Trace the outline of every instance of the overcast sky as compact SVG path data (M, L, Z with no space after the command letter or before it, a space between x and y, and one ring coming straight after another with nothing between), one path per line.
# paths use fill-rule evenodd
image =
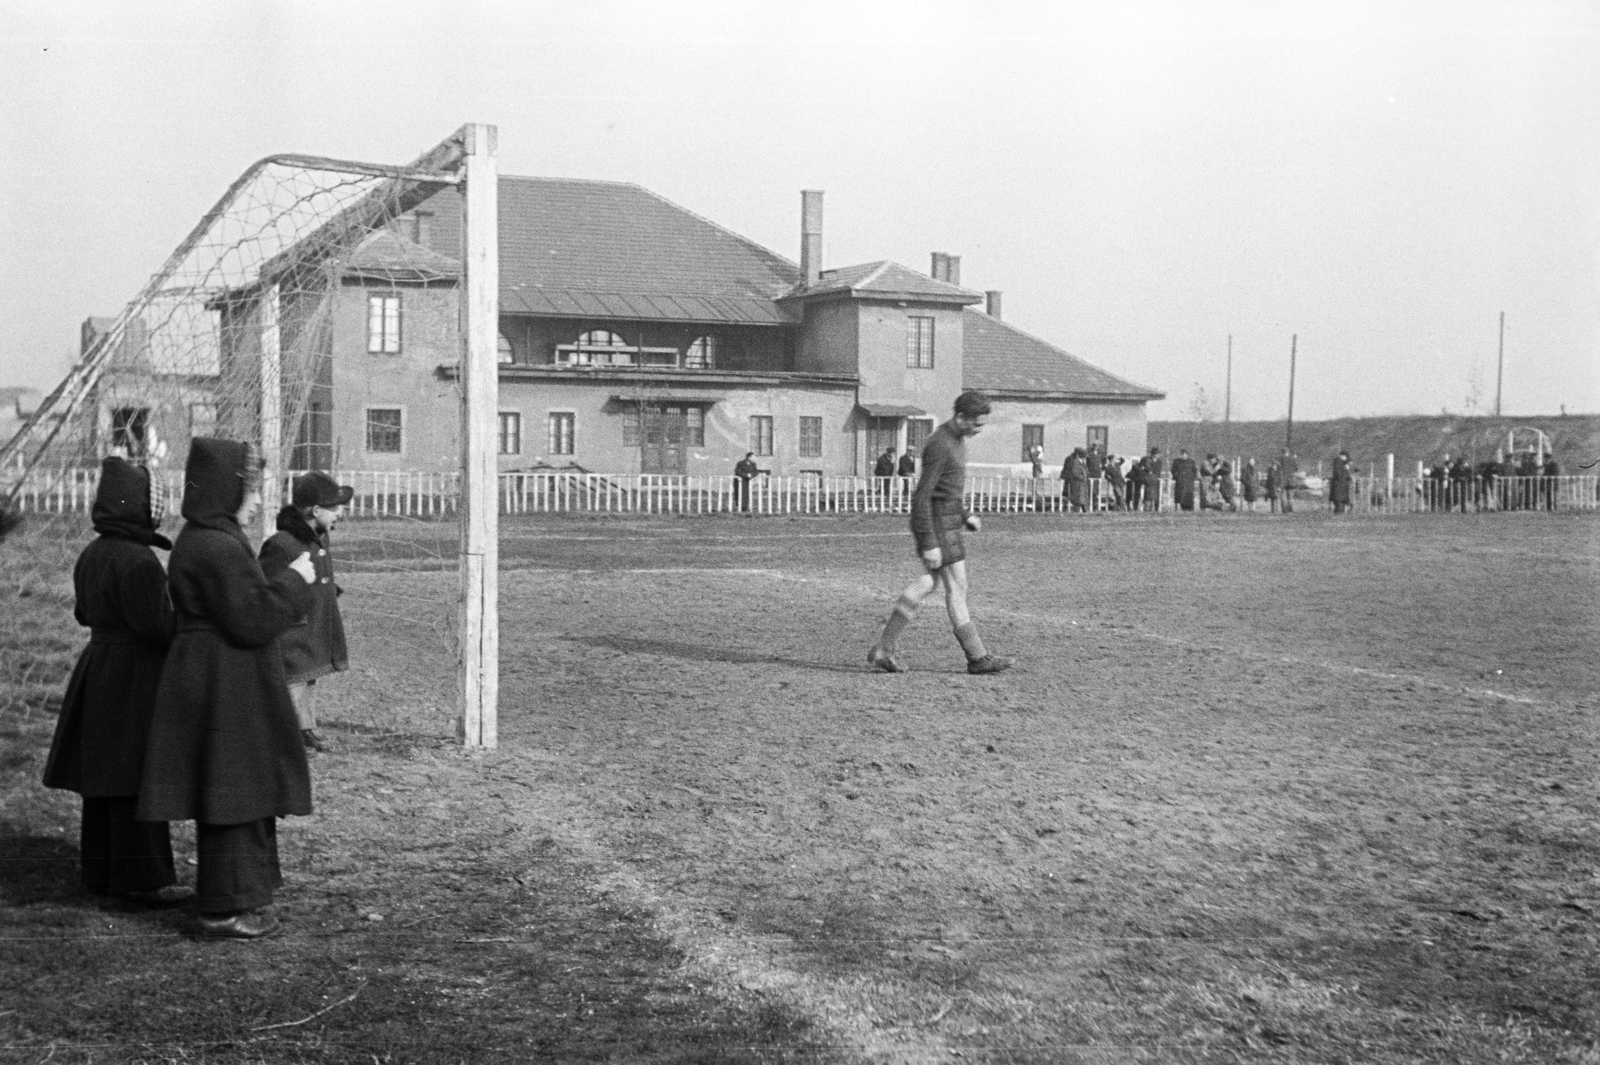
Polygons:
M926 272L932 250L959 253L966 287L1004 290L1006 319L1117 374L1168 393L1151 417L1182 417L1201 386L1221 412L1228 336L1233 334L1233 417L1280 418L1286 411L1290 334L1299 334L1296 418L1494 409L1499 313L1506 312L1504 411L1521 415L1600 411L1600 1L1387 2L985 3L810 0L806 3L248 2L0 4L0 247L0 384L52 385L65 367L85 316L116 314L236 175L260 156L284 151L403 163L470 121L498 124L502 173L634 181L796 260L801 188L826 189L825 267L889 258Z

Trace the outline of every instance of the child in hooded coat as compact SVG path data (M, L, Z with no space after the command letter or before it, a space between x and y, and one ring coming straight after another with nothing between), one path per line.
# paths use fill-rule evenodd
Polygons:
M194 897L192 889L178 886L167 821L136 821L133 816L142 781L143 757L164 661L174 634L174 617L166 591L166 574L153 548L170 550L173 544L158 532L162 495L152 492L150 472L117 456L104 459L90 517L98 537L81 553L74 568L75 618L92 633L69 681L43 777L44 786L77 792L82 798L80 856L82 885L92 894L111 894L150 905L170 905Z
M312 813L308 763L286 682L278 636L307 614L314 571L307 555L273 578L264 575L242 526L260 505L260 464L249 444L198 437L191 442L182 508L186 523L175 543L168 566L168 585L176 615L176 630L158 691L145 759L137 816L153 820L195 820L197 832L197 905L203 935L251 939L276 931L277 919L261 911L282 883L276 843L276 818Z

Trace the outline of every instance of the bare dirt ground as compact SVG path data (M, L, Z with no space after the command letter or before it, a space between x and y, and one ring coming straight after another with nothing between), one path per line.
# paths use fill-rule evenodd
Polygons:
M1023 661L1003 677L970 678L935 603L903 643L910 675L868 673L863 652L914 563L899 519L519 519L503 529L501 748L469 754L449 743L448 573L395 574L351 532L346 583L355 670L328 683L330 731L340 750L316 761L319 814L283 824L286 936L250 946L189 942L181 915L108 914L71 891L75 803L36 788L42 717L14 714L3 737L6 849L29 861L1 863L10 964L0 960L0 1042L23 1059L158 1060L527 1060L634 1060L1600 1062L1600 845L1599 738L1600 523L1579 514L1345 519L1295 517L995 517L972 543L973 610L991 647ZM117 1029L72 995L81 980L108 967L141 991ZM146 1011L173 1021L198 986L228 1002L162 1050ZM190 974L170 987L137 983L174 970Z

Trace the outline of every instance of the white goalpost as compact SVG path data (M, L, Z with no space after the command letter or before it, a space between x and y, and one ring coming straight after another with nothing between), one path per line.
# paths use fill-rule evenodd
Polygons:
M175 515L189 439L217 435L256 443L265 463L261 533L270 536L292 472L333 469L338 457L388 451L403 462L449 460L387 445L389 433L398 441L407 402L445 414L446 397L415 383L435 381L442 359L460 363L458 530L441 512L340 534L356 551L365 582L357 605L394 661L427 672L429 682L445 680L436 656L454 650L456 735L466 747L496 746L498 681L498 501L496 431L498 384L497 130L490 124L467 124L407 165L383 165L297 154L273 155L247 167L114 320L89 319L82 357L9 442L0 440L0 509L24 515L32 547L71 557L82 545L100 461L114 454L149 464ZM357 488L370 514L410 513L386 481ZM394 301L395 346L372 346L369 307ZM434 240L422 227L442 205L461 214ZM407 713L438 722L449 697L442 691ZM398 335L401 301L415 346L401 353ZM393 727L381 698L362 724ZM391 355L384 385L360 368ZM425 689L412 678L390 676L396 692ZM454 588L447 578L450 552L457 552ZM159 466L170 444L171 466ZM393 384L403 370L411 385Z
M498 654L498 481L496 421L498 412L498 269L497 130L491 125L469 125L462 130L464 161L464 293L462 301L462 515L460 563L459 670L462 740L467 747L497 746Z

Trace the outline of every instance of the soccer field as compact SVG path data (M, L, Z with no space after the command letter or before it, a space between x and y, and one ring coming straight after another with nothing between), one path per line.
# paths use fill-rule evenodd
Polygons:
M1600 526L1582 515L1489 515L1333 520L1328 517L995 517L970 544L973 612L992 650L1021 659L1005 676L970 678L935 600L902 643L909 675L869 673L863 654L915 561L900 519L518 520L503 528L501 762L522 786L516 806L626 869L630 884L751 985L778 989L867 1049L918 1060L956 1050L1000 1060L1166 1060L1260 1054L1302 1061L1592 1061L1600 1023L1600 804L1596 803Z
M1335 520L1328 516L995 516L970 543L973 612L991 648L1021 661L1000 677L970 677L935 601L901 643L910 674L872 673L863 655L915 563L901 518L514 518L502 526L500 748L465 752L452 742L451 526L354 522L337 533L353 669L328 680L322 715L336 750L313 762L317 814L282 822L284 934L241 953L186 938L187 915L108 912L74 893L76 799L37 787L51 722L39 705L80 646L63 562L27 541L6 557L29 619L8 650L32 686L0 726L2 932L15 950L0 962L0 1046L38 1061L60 1049L83 1060L870 1062L1600 1062L1600 806L1599 775L1600 523L1585 515L1526 513ZM193 852L188 826L177 826L179 857ZM145 987L135 1010L115 987Z

